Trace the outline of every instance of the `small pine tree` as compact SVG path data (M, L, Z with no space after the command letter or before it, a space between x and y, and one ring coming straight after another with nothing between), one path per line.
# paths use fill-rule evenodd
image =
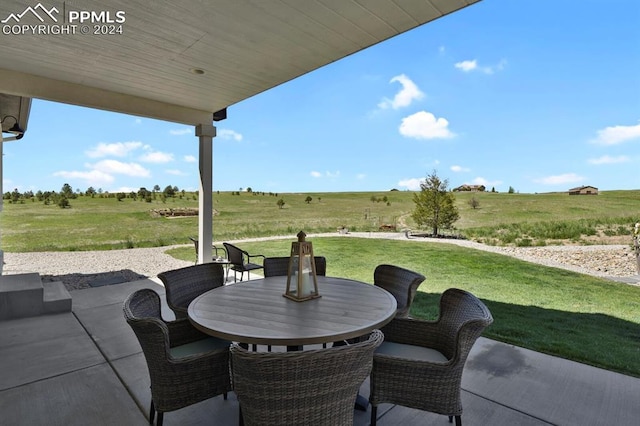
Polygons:
M416 207L412 215L413 218L418 225L431 227L433 236L437 236L439 228L450 228L459 218L459 214L455 202L455 197L453 193L448 190L448 180L441 180L437 175L435 169L432 174L427 176L425 181L421 183L421 191L414 194L414 200Z

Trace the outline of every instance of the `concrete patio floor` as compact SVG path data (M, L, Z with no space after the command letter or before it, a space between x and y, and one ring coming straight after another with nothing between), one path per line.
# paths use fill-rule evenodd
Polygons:
M145 361L137 340L122 316L122 301L138 288L152 288L164 296L164 288L154 280L146 280L74 291L72 313L43 316L0 322L0 425L148 425L149 379ZM474 346L463 375L463 425L637 425L640 418L640 379L611 372L482 338ZM231 394L226 402L220 396L165 415L165 425L238 425L238 406L235 395ZM448 425L448 417L385 404L378 409L379 425ZM354 412L354 425L369 425L370 410ZM361 387L362 396L368 397L368 380ZM174 316L165 305L163 313L167 319Z

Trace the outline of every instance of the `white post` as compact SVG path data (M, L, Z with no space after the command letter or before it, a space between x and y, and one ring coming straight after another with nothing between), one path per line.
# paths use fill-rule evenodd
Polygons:
M3 149L4 139L0 131L0 214L3 210L3 197L2 199L3 191ZM1 240L2 228L2 224L0 221L0 276L3 272L4 258L4 253L2 247Z
M199 172L200 176L199 195L199 226L198 237L199 243L198 260L198 264L212 262L213 210L212 196L213 186L213 139L216 135L216 128L210 124L200 124L196 126L196 134L199 138Z

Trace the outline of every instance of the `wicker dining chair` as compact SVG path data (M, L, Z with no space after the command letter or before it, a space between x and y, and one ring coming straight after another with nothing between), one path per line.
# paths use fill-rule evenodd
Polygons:
M188 318L188 306L193 299L207 291L224 285L225 277L224 269L222 264L214 263L205 263L167 271L158 274L158 278L163 282L166 292L167 303L174 313L177 319L184 318Z
M250 352L234 343L230 348L233 386L240 404L241 415L240 424L265 426L274 425L300 425L329 426L352 425L354 416L354 406L360 386L371 371L373 351L383 342L383 334L378 330L374 330L367 339L355 344L333 348L291 352Z
M493 322L492 314L481 301L469 292L458 289L448 289L440 297L439 316L436 321L427 321L408 318L395 318L382 329L386 340L375 352L370 382L371 425L376 426L377 406L382 403L390 403L449 416L449 422L455 417L457 426L461 426L462 405L461 400L461 380L465 362L472 347L485 328Z
M151 390L150 423L153 424L156 411L158 412L157 425L161 426L163 422L163 414L185 407L221 394L226 398L231 388L229 369L229 348L230 342L205 335L194 328L187 319L165 322L161 316L161 304L159 295L152 289L141 289L131 294L124 302L123 311L126 320L136 334L146 360L150 378Z
M392 265L383 264L376 267L374 274L374 285L382 288L388 291L396 298L397 306L396 318L401 317L408 317L411 305L420 284L425 280L425 276L416 272L407 269Z
M240 281L244 280L243 279L244 272L247 272L248 280L250 279L250 271L253 270L262 269L264 265L257 264L252 262L252 258L256 258L260 257L264 260L265 256L260 254L252 255L236 246L225 242L223 244L227 253L230 264L229 269L234 271L234 283L236 280L236 273L241 271L241 276Z
M281 276L288 276L289 257L266 257L263 262L264 270L264 277ZM326 258L322 256L315 256L314 258L316 271L316 275L321 276L326 276Z

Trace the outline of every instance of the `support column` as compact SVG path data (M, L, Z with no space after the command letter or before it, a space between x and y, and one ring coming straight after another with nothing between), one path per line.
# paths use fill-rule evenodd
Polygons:
M3 182L2 184L3 178L3 149L4 139L2 134L0 130L0 214L3 210L3 201L2 197L3 191ZM4 259L4 255L2 243L2 233L3 225L0 220L0 276L3 272ZM1 131L1 124L0 129Z
M216 135L216 128L210 124L200 124L196 126L196 134L199 138L199 176L200 180L199 191L199 224L198 237L199 243L198 260L198 264L211 262L212 258L213 218L213 205L212 201L213 181L213 139Z

